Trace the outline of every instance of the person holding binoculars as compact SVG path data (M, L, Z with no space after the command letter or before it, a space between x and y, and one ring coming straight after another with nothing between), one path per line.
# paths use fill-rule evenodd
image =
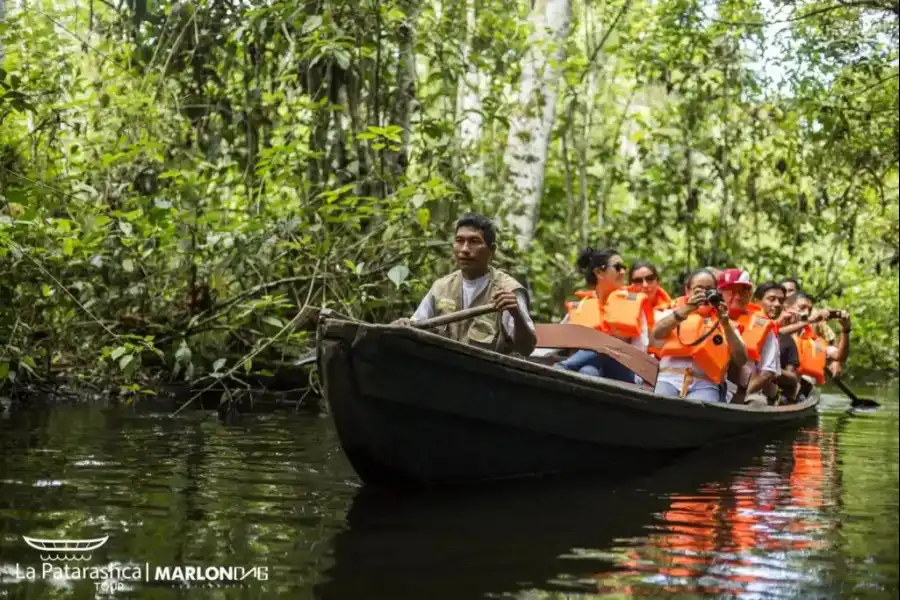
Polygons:
M742 368L748 359L745 345L728 316L729 307L724 296L717 290L717 277L707 269L699 269L689 275L685 283L684 296L676 300L672 309L660 313L652 334L659 348L660 362L655 392L660 395L717 402L721 400L721 385L725 380L729 367ZM718 279L722 280L723 271Z

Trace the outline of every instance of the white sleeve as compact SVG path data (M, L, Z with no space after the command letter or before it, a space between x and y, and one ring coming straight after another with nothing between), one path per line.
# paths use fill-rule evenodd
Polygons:
M419 305L411 318L412 321L420 321L434 317L434 305L430 289Z
M839 354L839 350L836 346L830 345L826 349L826 358L832 360L837 360Z
M779 375L781 371L780 364L780 347L776 336L772 331L768 335L761 351L758 370L759 372L768 371Z
M640 319L640 335L631 340L631 345L643 352L647 351L649 344L649 336L646 315L642 313Z
M524 290L518 290L515 292L519 310L525 322L532 331L534 331L534 324L527 307L527 298ZM502 323L505 331L510 338L514 337L515 326L515 322L511 314L506 310L502 316Z

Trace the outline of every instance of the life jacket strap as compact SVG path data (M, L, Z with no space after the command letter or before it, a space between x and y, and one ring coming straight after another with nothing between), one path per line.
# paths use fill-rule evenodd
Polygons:
M683 378L679 398L686 398L690 386L693 382L695 378L693 368L660 368L658 372L683 373Z

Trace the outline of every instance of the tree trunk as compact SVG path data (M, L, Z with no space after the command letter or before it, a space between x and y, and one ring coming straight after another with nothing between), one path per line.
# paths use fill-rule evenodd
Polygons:
M404 7L406 15L405 22L399 27L398 38L399 53L396 78L396 88L391 109L391 120L394 125L401 127L401 143L398 150L389 152L388 158L394 183L404 174L409 162L409 148L411 133L411 120L416 100L416 82L415 25L418 17L419 3L409 3Z
M523 66L518 97L519 109L511 121L504 162L508 174L507 205L510 215L507 220L515 232L518 245L523 250L532 240L539 211L549 143L554 121L561 65L565 55L564 45L570 25L570 0L537 0L529 18L533 28Z
M458 136L460 148L460 157L465 167L465 172L472 178L480 177L483 172L483 165L479 154L472 151L480 140L483 124L482 99L483 77L473 57L471 47L477 25L476 11L474 0L466 0L466 14L467 30L461 45L460 52L466 62L466 72L459 81L457 94L458 98L457 104L460 115L458 123ZM470 155L475 160L469 160Z

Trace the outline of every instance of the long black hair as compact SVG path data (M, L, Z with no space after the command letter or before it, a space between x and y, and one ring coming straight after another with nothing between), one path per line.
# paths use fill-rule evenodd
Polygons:
M576 263L577 268L583 272L588 285L597 286L597 278L594 269L598 268L603 269L607 268L612 257L620 254L616 249L610 248L595 250L589 246L579 253Z

